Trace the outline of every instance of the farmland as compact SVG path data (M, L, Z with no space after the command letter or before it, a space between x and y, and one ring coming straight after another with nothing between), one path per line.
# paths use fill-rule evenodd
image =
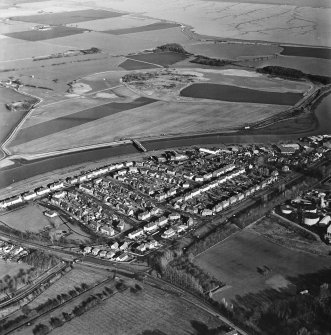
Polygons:
M159 21L151 18L137 16L130 14L126 14L128 15L123 15L116 17L81 22L73 24L69 24L69 26L80 27L78 28L88 29L96 31L114 31L118 30L135 28L152 24L153 24Z
M320 59L308 57L299 57L282 56L268 60L260 61L250 63L254 66L260 67L271 66L280 66L284 67L293 68L301 71L306 73L319 75L326 76L331 76L331 60L327 59Z
M79 286L83 283L90 285L95 283L100 282L106 278L103 274L97 271L93 271L77 267L64 275L63 277L50 286L50 288L45 291L29 304L29 307L34 308L50 299L56 298L57 295L64 292L66 293L78 286Z
M12 145L17 145L43 137L43 136L59 132L73 127L77 127L85 123L87 123L112 115L148 104L154 101L150 99L141 97L130 103L109 103L104 105L98 106L72 114L68 117L67 116L42 123L26 128L20 132L20 137L16 137L16 138Z
M85 30L83 29L67 27L59 26L55 26L57 27L54 27L49 30L32 30L19 32L15 32L7 34L5 35L12 38L19 39L27 41L40 41L45 40L78 34L82 34Z
M160 101L141 107L125 111L94 121L88 122L83 125L75 127L75 136L73 137L70 129L15 146L10 147L13 153L18 153L31 154L59 150L65 148L76 147L78 142L81 146L95 143L112 142L124 137L140 137L159 136L161 133L173 135L184 132L188 134L192 133L209 132L240 126L245 122L250 122L263 119L267 116L272 116L283 110L284 106L273 105L270 109L270 105L250 104L251 105L225 102L213 103L198 103L192 102L184 104L180 102L166 102ZM243 108L245 109L245 114L241 113ZM93 130L97 128L97 133Z
M177 24L170 23L156 22L158 23L154 23L142 26L129 28L125 28L112 30L108 30L104 31L104 32L116 35L120 35L127 34L143 32L148 31L152 31L166 29L178 26Z
M189 44L185 45L185 48L188 52L213 58L228 59L239 59L242 57L248 58L262 56L272 55L277 53L281 51L281 48L276 45L266 44L259 44L249 43L251 44L225 42L221 43L213 42L208 43L201 43Z
M192 334L194 331L194 321L198 321L208 325L211 328L220 325L220 321L203 311L191 306L190 304L171 295L151 287L144 286L143 291L138 294L135 294L127 290L108 299L101 305L94 308L85 315L74 319L61 328L54 330L54 334L89 334L102 335L109 332L115 335L132 335L141 334L146 331L158 331L167 334Z
M148 63L164 66L168 66L174 64L183 60L187 58L187 56L185 55L173 52L156 52L158 53L148 52L150 53L145 53L129 56L128 59L130 59Z
M311 255L275 244L248 229L247 229L218 244L196 257L195 262L205 270L216 277L226 282L228 286L227 289L215 295L214 299L221 300L223 297L231 300L237 295L241 296L248 293L254 293L269 288L277 288L285 287L290 284L288 277L308 273L312 273L331 266L331 261L322 256ZM273 270L265 277L258 272L258 268L266 266Z
M102 10L87 9L87 10L70 11L66 11L57 13L45 14L30 15L24 16L15 16L10 18L13 20L27 22L35 22L40 24L53 25L64 25L69 23L73 23L87 21L120 16L122 15L121 13Z

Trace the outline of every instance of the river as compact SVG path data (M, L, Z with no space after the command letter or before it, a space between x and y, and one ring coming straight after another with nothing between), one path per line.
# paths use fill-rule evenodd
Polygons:
M161 139L146 141L142 144L149 150L161 150L175 147L197 145L228 143L262 143L288 139L293 139L302 136L308 136L316 134L331 134L331 95L329 95L320 102L315 111L315 114L318 120L319 126L316 130L299 134L286 134L279 135L266 132L261 134L218 134L186 136L181 136L170 139ZM42 159L34 161L21 161L12 166L6 168L0 169L0 188L7 187L13 183L55 170L87 162L93 162L111 157L115 157L128 154L132 154L137 152L136 148L130 144L126 144L120 146L96 149L62 155L46 159Z

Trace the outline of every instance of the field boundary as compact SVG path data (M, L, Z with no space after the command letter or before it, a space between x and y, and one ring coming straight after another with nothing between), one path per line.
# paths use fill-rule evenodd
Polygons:
M283 220L282 221L287 223L308 233L313 236L316 241L320 241L320 237L318 235L311 231L294 222L283 217L273 211L272 210L271 215L272 215L279 219Z

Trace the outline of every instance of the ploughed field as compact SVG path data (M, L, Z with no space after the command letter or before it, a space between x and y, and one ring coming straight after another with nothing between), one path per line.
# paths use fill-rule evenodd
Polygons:
M110 103L88 109L48 121L29 127L22 129L19 134L12 143L13 146L37 139L41 137L59 132L70 128L77 127L85 123L104 118L108 116L145 105L154 102L154 100L142 97L130 103Z
M312 273L331 266L331 261L324 257L300 252L294 249L289 249L274 243L248 229L247 229L214 246L195 258L195 262L205 270L217 278L225 282L229 287L214 296L214 298L220 301L224 298L229 299L235 299L237 295L240 296L250 293L255 293L269 288L280 289L291 284L290 277L295 277L301 274ZM265 276L260 273L258 268L262 268L266 266L272 270Z
M188 97L204 99L208 99L225 101L236 102L242 102L266 104L289 105L295 105L303 96L302 94L290 92L284 93L260 91L250 89L227 85L213 84L208 84L201 83L197 84L193 84L181 91L181 96Z

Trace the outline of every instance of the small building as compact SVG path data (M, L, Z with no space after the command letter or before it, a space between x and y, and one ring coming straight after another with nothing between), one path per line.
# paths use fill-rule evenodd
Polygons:
M58 213L54 211L46 211L45 210L44 215L51 218L58 216Z
M131 232L128 234L128 238L133 239L135 239L139 237L144 235L144 230L140 228L141 229L137 229L136 231Z

